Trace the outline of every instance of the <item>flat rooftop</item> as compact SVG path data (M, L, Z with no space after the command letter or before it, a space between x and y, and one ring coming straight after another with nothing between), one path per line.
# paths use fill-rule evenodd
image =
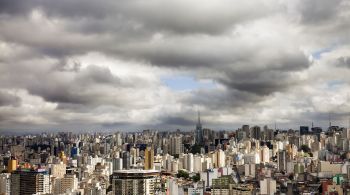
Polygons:
M118 170L114 171L114 173L127 174L141 174L139 173L143 174L156 173L160 173L160 171L158 170L151 170L135 169L131 169L127 170Z

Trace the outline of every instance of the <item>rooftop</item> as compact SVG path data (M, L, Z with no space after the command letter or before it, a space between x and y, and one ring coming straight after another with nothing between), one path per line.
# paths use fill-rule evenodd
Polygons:
M160 171L158 170L151 170L135 169L132 169L128 170L117 170L113 172L116 173L125 173L129 174L138 173L160 173Z

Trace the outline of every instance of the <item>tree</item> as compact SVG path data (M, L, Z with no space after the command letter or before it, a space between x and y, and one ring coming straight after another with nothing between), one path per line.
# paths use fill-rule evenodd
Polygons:
M189 173L183 170L179 170L176 176L179 178L182 177L186 179L190 178L189 177Z
M311 149L306 145L302 145L300 148L300 150L302 150L306 153L311 153Z
M196 154L196 153L200 153L201 151L201 147L203 146L199 145L193 145L191 148L191 153Z
M200 179L200 175L198 172L196 175L192 176L192 180L195 182L198 182Z

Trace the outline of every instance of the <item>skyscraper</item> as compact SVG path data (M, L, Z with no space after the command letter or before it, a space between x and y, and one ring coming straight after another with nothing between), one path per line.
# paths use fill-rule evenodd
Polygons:
M123 169L130 169L130 153L126 151L124 153L123 151L122 157L123 161L122 165L123 163Z
M257 140L260 140L261 138L261 130L259 126L254 126L253 128L252 126L251 133L251 138L253 138Z
M278 165L278 169L280 172L288 170L287 169L287 155L286 150L282 150L277 153L278 162L277 160L278 164L276 165Z
M123 168L123 159L121 158L113 158L112 162L113 164L113 171L120 170L124 169Z
M9 173L11 173L17 169L17 160L13 157L11 157L8 162L8 164L7 168Z
M202 145L204 140L203 139L203 134L202 125L200 119L200 114L198 111L198 122L196 126L196 144L201 145Z
M242 128L242 130L246 133L246 137L250 138L250 130L249 125L243 125Z
M174 135L176 136L171 136L170 139L169 151L171 155L177 155L183 152L183 146L182 139L182 135Z
M147 170L154 169L154 151L151 147L147 147L145 151L145 156L144 169Z

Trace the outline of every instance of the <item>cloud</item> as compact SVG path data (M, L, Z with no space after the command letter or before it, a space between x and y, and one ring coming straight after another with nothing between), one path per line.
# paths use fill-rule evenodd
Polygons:
M0 91L0 106L19 106L21 102L21 100L18 96L11 94L7 92Z
M345 67L350 68L350 57L339 57L338 60L338 66L343 67Z
M299 6L300 12L302 16L302 22L306 23L307 24L311 24L316 25L322 23L329 22L338 15L339 11L341 7L342 0L329 1L325 0L320 0L322 1L316 0L305 0L307 1L302 1Z
M174 129L178 127L192 129L195 122L196 110L200 110L207 125L216 128L234 128L246 122L261 125L277 122L293 128L300 123L307 123L306 118L325 122L324 113L331 111L341 122L347 114L348 105L344 99L349 88L349 43L349 2L340 0L333 1L315 0L279 2L269 0L244 2L227 0L221 1L152 0L144 2L138 0L122 1L103 0L98 2L90 0L64 1L24 0L11 2L0 0L0 116L2 128L25 129L56 128L71 129L117 128L130 129L157 128ZM216 84L211 87L175 90L165 85L161 78L176 78L184 75L198 81L209 80ZM326 48L327 52L320 53L316 60L311 55Z

